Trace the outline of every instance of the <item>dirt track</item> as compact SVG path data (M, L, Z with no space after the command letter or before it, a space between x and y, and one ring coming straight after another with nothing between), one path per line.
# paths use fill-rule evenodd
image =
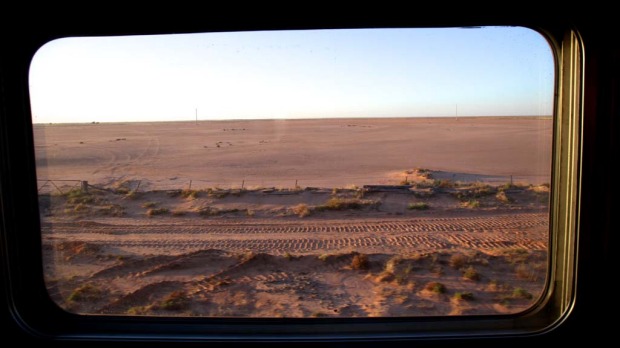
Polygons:
M519 214L485 215L458 217L430 217L372 220L347 220L261 221L243 220L224 223L205 219L199 222L158 221L154 224L110 224L90 222L75 223L75 222L44 224L42 229L45 244L53 241L76 240L128 250L134 248L149 249L156 254L176 254L209 249L262 252L273 254L321 254L336 251L387 252L397 253L446 249L472 249L490 251L495 249L518 248L528 250L547 250L548 218L546 213L523 213Z

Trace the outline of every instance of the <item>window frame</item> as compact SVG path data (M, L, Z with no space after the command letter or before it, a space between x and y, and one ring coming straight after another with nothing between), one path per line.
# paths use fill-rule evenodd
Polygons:
M28 90L28 64L38 48L47 42L60 37L86 35L119 35L136 33L129 30L115 31L105 27L94 31L78 29L61 30L52 34L39 32L25 41L9 43L11 54L2 56L1 77L5 86L5 106L0 115L0 155L3 174L0 179L0 189L2 212L2 258L6 260L5 276L11 313L21 328L34 336L66 340L84 339L105 340L129 339L136 340L331 340L449 338L528 335L550 331L562 323L571 313L575 301L577 246L580 207L582 126L583 45L579 32L567 25L551 26L517 22L501 24L525 26L538 31L549 40L556 62L556 99L554 103L554 131L550 233L548 282L545 294L531 309L523 313L495 316L419 317L411 318L315 318L291 319L233 318L179 318L76 315L61 310L49 297L43 279L40 226L36 185L34 146ZM221 26L216 28L192 28L182 32L272 29L258 26L250 28ZM169 29L145 30L137 29L138 33L166 33ZM472 25L477 24L454 22L449 26ZM423 23L409 27L430 27ZM480 25L496 25L481 21ZM356 27L370 27L369 23Z

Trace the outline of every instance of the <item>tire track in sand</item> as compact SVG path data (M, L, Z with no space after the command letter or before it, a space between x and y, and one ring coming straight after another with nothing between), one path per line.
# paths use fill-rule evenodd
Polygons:
M546 213L527 213L461 217L423 217L414 219L333 221L310 220L302 221L262 222L246 221L225 223L203 220L198 224L163 223L150 225L112 225L96 223L47 223L42 226L44 244L66 240L79 241L126 249L145 248L160 254L181 253L207 249L215 249L239 252L249 251L276 254L292 253L303 254L318 254L348 251L373 252L409 252L445 249L467 249L488 250L508 248L520 248L528 250L546 250L548 243L548 217Z

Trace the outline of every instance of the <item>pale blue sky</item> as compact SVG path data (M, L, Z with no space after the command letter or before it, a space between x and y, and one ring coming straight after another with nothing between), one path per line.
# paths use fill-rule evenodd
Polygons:
M550 46L540 34L530 29L518 27L487 27L472 29L457 28L429 29L380 29L241 32L146 36L66 38L47 43L34 56L30 72L30 90L34 123L153 121L194 120L196 108L200 120L221 119L348 117L387 117L454 116L458 105L458 116L551 115L553 107L554 63Z

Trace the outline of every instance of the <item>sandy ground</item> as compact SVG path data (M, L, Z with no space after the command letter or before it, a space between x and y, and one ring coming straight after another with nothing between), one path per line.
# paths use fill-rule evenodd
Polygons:
M512 174L514 181L538 184L549 181L552 127L551 118L449 118L289 120L188 122L166 123L53 125L35 125L35 144L39 179L64 179L87 180L95 184L111 185L123 181L143 181L144 189L186 189L191 179L194 189L218 186L225 188L255 187L294 187L296 182L300 187L341 187L371 184L393 184L405 179L404 169L425 168L446 172L450 179L472 181L481 180L497 184L507 182Z
M74 313L92 314L236 317L351 317L503 314L521 312L536 303L544 288L547 274L549 184L551 121L543 119L460 118L456 119L215 122L164 124L39 125L35 127L42 222L43 251L46 280L51 297L61 307ZM62 179L89 180L88 193L71 182L45 182ZM362 187L377 184L405 185L394 187Z

